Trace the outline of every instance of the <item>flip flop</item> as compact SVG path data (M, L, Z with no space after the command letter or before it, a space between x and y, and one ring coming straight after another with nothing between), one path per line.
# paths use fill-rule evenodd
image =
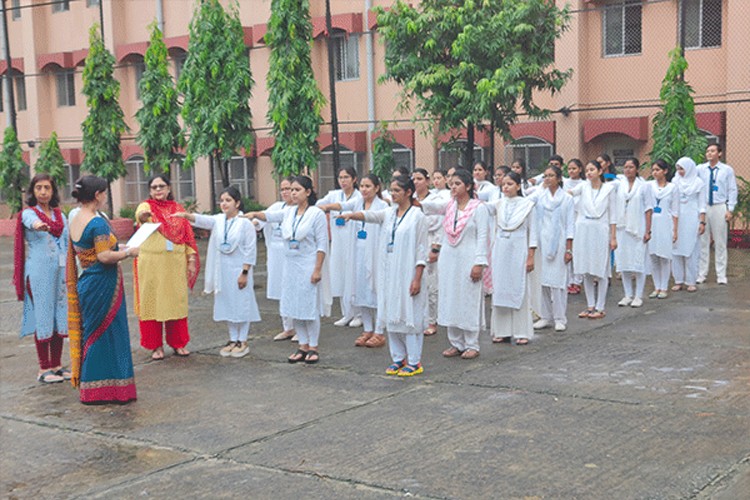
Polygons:
M492 339L492 342L495 343L499 344L500 343L511 343L511 337L496 337Z
M64 379L62 376L51 370L47 370L41 374L37 377L38 382L45 384L61 383Z
M55 374L59 376L63 377L64 380L69 380L72 378L72 374L70 370L66 368L60 368L62 369L56 371Z
M174 355L180 357L186 357L190 356L191 353L188 351L186 351L182 353L179 352L178 349L174 349Z
M429 327L428 328L424 330L423 334L426 336L431 336L436 334L437 332L437 328Z
M163 351L154 350L152 354L151 359L155 361L159 361L164 360L164 355Z

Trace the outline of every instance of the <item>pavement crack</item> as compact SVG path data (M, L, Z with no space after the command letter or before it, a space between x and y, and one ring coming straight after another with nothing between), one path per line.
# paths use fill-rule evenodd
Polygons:
M736 476L739 474L747 474L750 470L750 454L734 464L727 470L714 476L713 478L702 487L693 493L689 498L694 499L710 499L715 497L719 490ZM742 469L749 469L743 471Z

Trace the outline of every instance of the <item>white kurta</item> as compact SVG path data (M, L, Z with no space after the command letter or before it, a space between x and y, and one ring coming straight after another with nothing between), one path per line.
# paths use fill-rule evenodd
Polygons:
M650 241L648 243L648 253L666 259L672 259L673 243L672 239L673 233L673 217L679 217L679 194L673 184L667 183L664 188L659 187L656 181L652 180L647 183L651 191L654 201L652 220L652 233Z
M492 302L493 306L516 309L520 309L528 294L528 283L526 265L529 248L537 246L536 235L534 228L533 201L523 197L504 198L487 206L495 215L494 238L492 248L492 271L493 291ZM519 221L517 226L512 221Z
M380 226L358 221L349 221L355 228L357 237L354 247L354 256L355 266L352 299L352 304L357 307L377 308L377 261L381 230ZM342 206L343 211L364 211L364 198L358 200L346 202ZM375 211L387 209L388 205L385 201L375 197L369 209ZM362 230L364 238L358 236Z
M302 216L297 216L297 206L292 206L280 211L264 211L268 222L281 222L282 237L284 241L284 257L282 269L282 290L280 302L280 313L282 317L290 317L297 320L311 321L321 316L330 316L331 298L328 259L325 259L321 274L323 279L314 285L310 279L314 271L318 252L324 252L328 257L328 236L325 213L316 207L309 206ZM297 241L298 249L289 244Z
M587 274L597 277L606 278L610 276L610 225L615 223L616 198L615 187L612 183L603 183L599 190L594 190L589 182L584 182L572 189L573 196L580 196L579 213L576 223L573 250L573 260L575 273L580 275Z
M256 233L253 224L248 220L238 215L227 221L224 213L210 216L195 214L195 227L211 230L207 251L204 293L214 294L214 321L227 321L236 323L255 322L261 321L260 315L253 288L254 281L252 271L247 276L247 286L240 290L237 281L241 274L244 265L256 266Z
M409 290L417 266L425 266L429 249L426 217L418 207L411 207L401 218L397 218L397 206L381 210L364 212L366 223L381 224L381 230L378 254L377 296L378 300L378 323L384 325L389 333L419 334L424 331L427 309L427 295L424 272L419 295L411 296ZM393 251L388 253L388 247L392 241Z
M688 257L692 255L700 238L699 233L700 213L706 213L708 190L705 184L702 189L690 195L686 195L679 191L679 200L678 238L673 247L673 254L681 256Z
M276 300L280 300L281 296L282 282L282 273L284 246L284 241L281 235L281 223L264 223L260 221L262 225L266 245L267 267L267 276L266 295L268 299ZM266 210L270 212L283 210L287 206L285 202L277 201Z
M443 230L440 256L437 263L438 281L450 285L439 288L438 324L448 327L453 327L475 332L485 328L483 283L481 279L474 283L469 276L474 265L488 266L488 235L490 217L486 206L479 205L468 220L456 244L452 245ZM444 214L449 204L441 200L437 202L424 203L423 207L426 213L435 214ZM463 211L457 211L457 217L461 217ZM450 219L449 224L454 223Z
M537 271L541 286L556 288L566 288L568 283L567 268L565 261L566 243L567 239L573 239L575 230L575 215L573 198L561 188L558 188L553 197L549 189L543 189L539 194L535 208L535 223L538 234L538 244L535 261L541 266Z
M644 273L648 271L647 250L647 244L643 240L646 229L646 213L651 210L654 204L651 190L643 179L636 177L631 188L628 180L623 176L618 176L618 180L612 183L617 186L616 199L617 248L615 252L615 261L618 272L629 272Z
M333 297L350 296L352 291L352 278L354 271L354 262L353 253L356 234L356 225L347 221L342 225L337 225L336 216L343 212L331 210L329 218L331 244L328 258L330 268L335 271L331 276L331 291ZM348 199L342 189L330 191L323 199L318 200L317 205L336 203L344 203L348 201L356 201L362 199L361 193L355 189Z

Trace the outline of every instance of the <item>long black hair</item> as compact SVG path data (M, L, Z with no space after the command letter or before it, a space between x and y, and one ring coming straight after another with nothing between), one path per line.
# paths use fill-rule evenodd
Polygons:
M517 190L517 195L523 197L522 181L522 177L514 171L511 171L504 176L507 177L514 181L519 187L518 192Z
M376 190L376 196L382 199L382 186L380 178L376 174L370 173L363 177L363 180L366 179L372 182Z
M671 181L673 174L674 173L670 167L670 166L665 160L661 159L658 159L651 164L659 167L666 172L665 177L667 181Z
M413 196L415 192L415 186L413 180L408 176L404 175L400 175L393 178L391 182L397 184L402 190L407 191L411 191L411 195L409 197L410 202L413 206L415 203ZM417 201L416 205L419 205Z
M52 196L49 202L49 206L52 208L58 207L60 203L60 199L58 189L56 183L52 177L52 176L47 173L37 173L31 180L27 193L26 203L29 207L36 206L38 202L34 193L34 189L36 184L41 181L49 181L52 188Z
M344 166L339 169L336 175L336 179L335 184L340 188L338 184L338 176L342 171L345 172L352 177L353 181L353 188L356 189L358 188L358 181L357 183L358 175L356 169L352 166Z
M599 172L600 181L605 182L603 167L599 161L595 160L589 160L586 165L590 164L596 167Z
M310 193L307 198L308 205L313 206L316 204L318 198L313 187L313 183L310 177L304 175L300 175L293 178L293 182L296 182L306 190L310 190Z

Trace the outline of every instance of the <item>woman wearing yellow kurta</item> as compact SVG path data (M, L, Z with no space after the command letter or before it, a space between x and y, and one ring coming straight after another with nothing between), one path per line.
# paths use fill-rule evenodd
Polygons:
M150 198L139 205L136 211L136 219L139 223L152 222L161 223L157 231L146 240L141 247L135 266L135 306L139 321L142 347L153 351L151 359L160 360L164 358L162 343L162 331L166 328L166 340L177 356L188 356L189 352L185 347L190 340L187 321L188 309L188 287L192 288L195 283L199 268L197 248L192 228L186 220L172 217L172 214L186 211L179 203L175 202L171 193L169 178L161 173L149 179Z

